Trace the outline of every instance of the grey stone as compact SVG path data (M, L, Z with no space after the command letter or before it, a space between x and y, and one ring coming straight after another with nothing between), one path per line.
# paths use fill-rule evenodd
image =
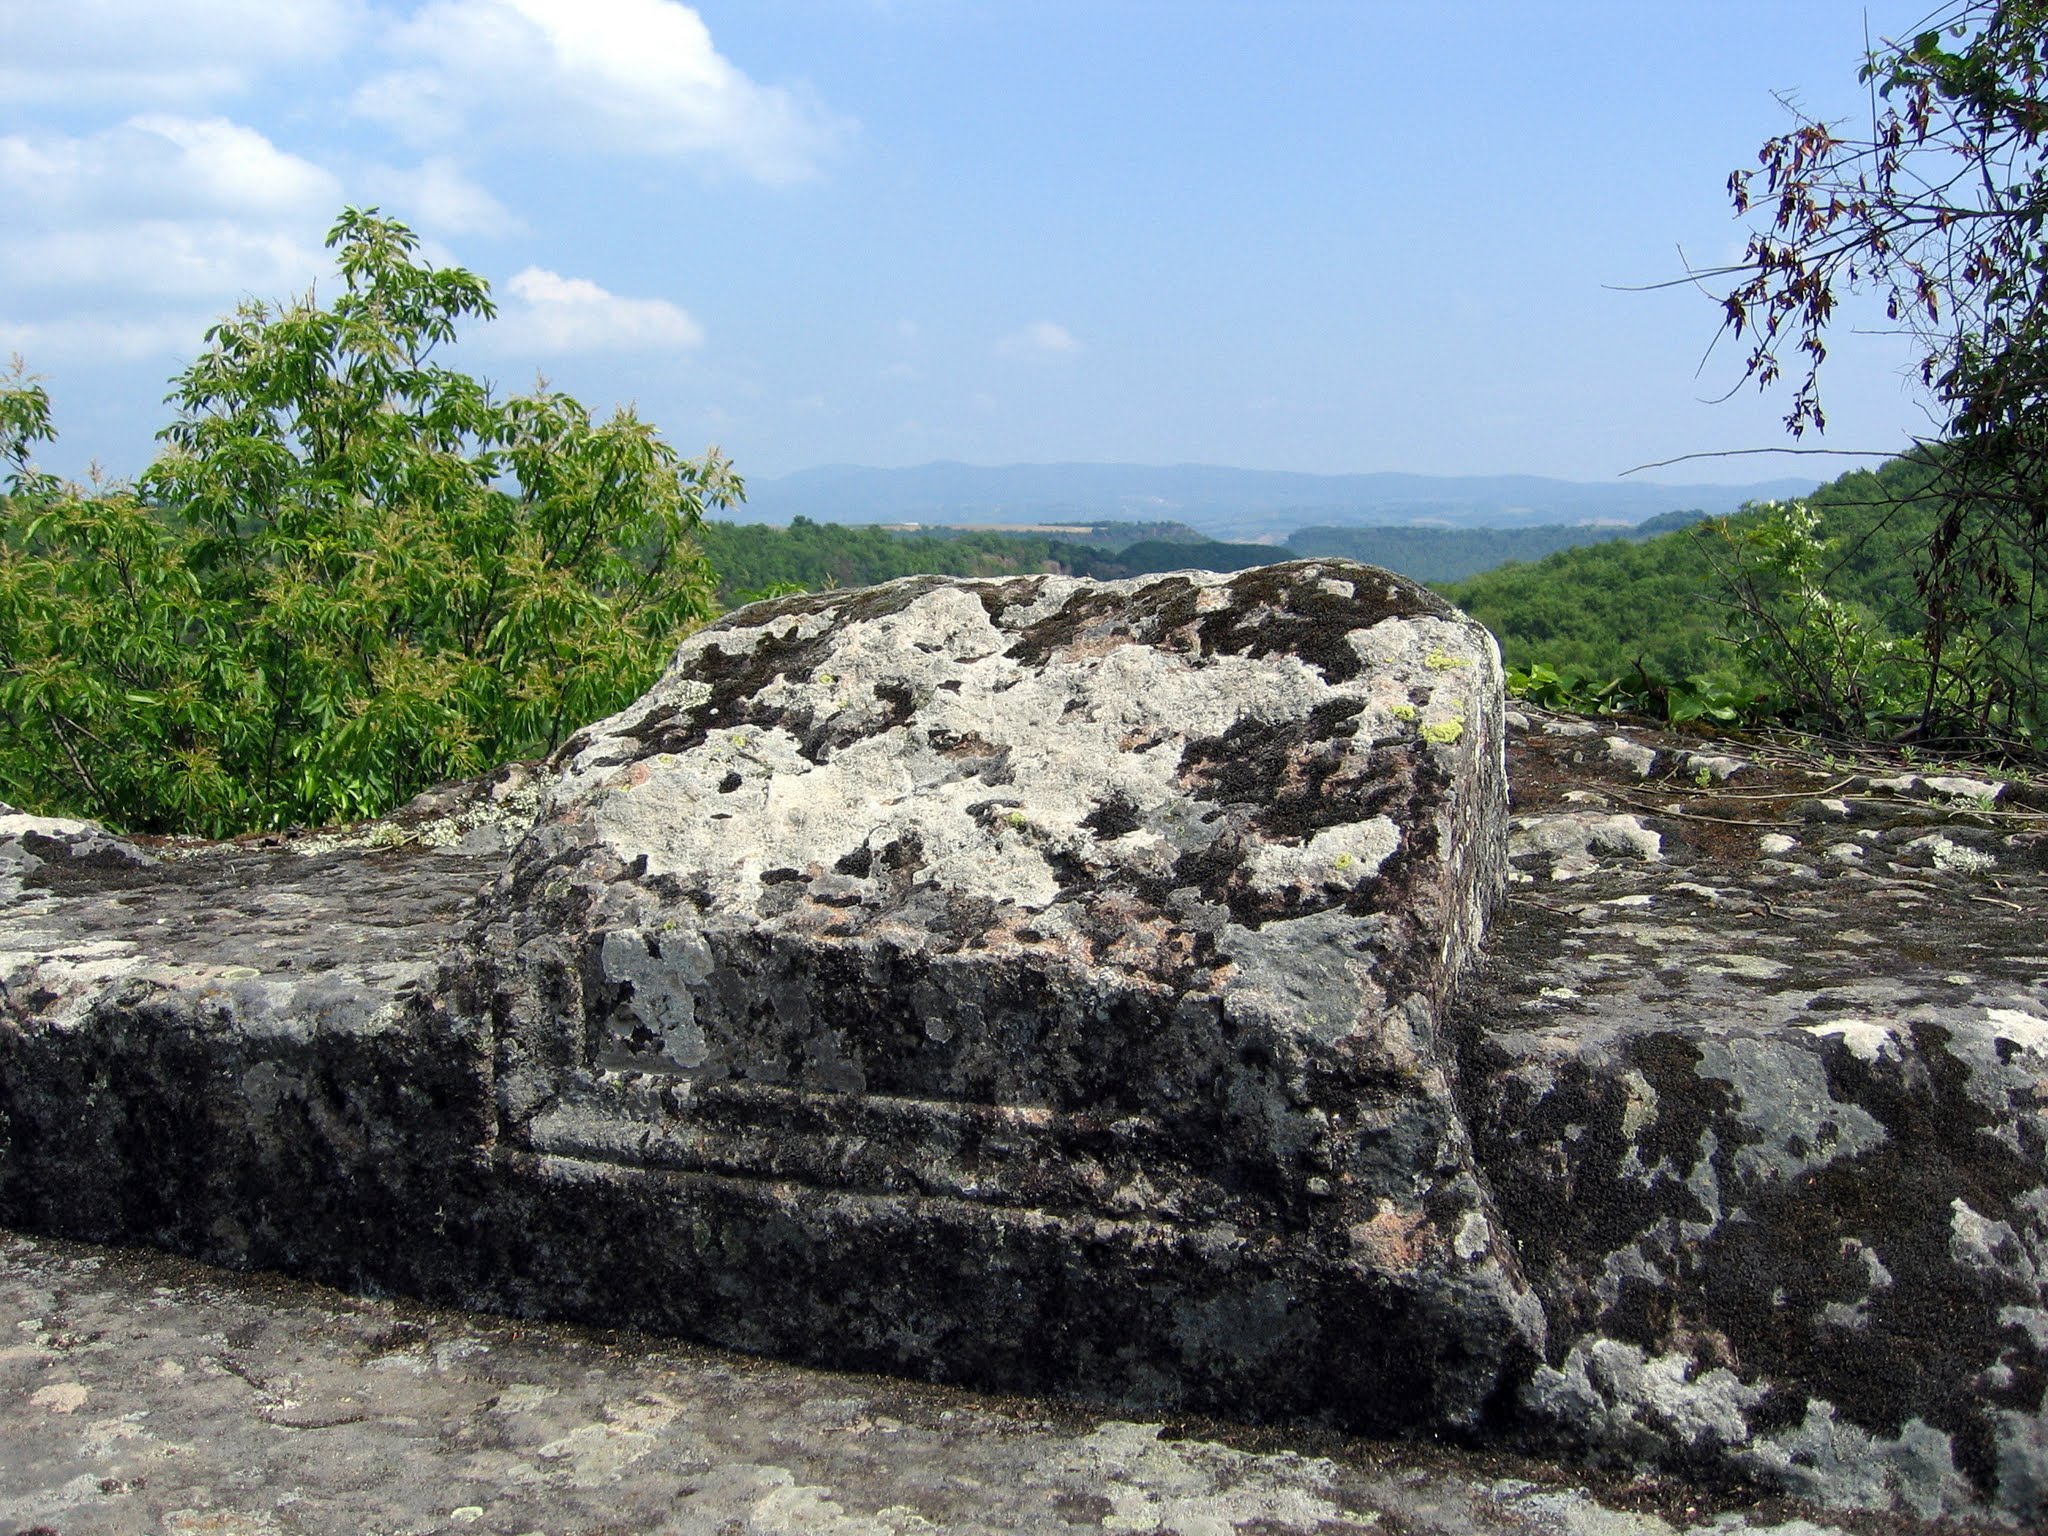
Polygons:
M1508 843L1508 858L1519 869L1532 873L1540 869L1553 881L1573 880L1610 866L1615 857L1644 862L1661 860L1661 834L1645 826L1636 815L1590 812L1533 813L1512 819Z
M2001 884L2006 907L1973 899L1983 876L1932 856L1899 888L1765 834L1770 849L1807 862L1754 858L1751 829L1650 818L1665 833L1661 856L1718 895L1653 926L1608 898L1631 893L1634 877L1623 861L1585 871L1573 906L1513 907L1463 1005L1465 1101L1484 1173L1546 1312L1546 1357L1525 1386L1523 1404L1570 1445L1602 1444L1621 1462L1711 1465L1836 1504L1954 1516L1990 1509L2023 1525L2041 1521L2048 1371L2048 1099L2048 898L2039 881ZM1757 821L1808 802L1795 775L1759 769L1741 815ZM1770 892L1760 874L1777 866L1801 875L1799 896ZM1701 816L1727 815L1708 792Z
M1605 738L1604 743L1610 760L1627 768L1639 777L1646 777L1653 771L1658 759L1658 751L1622 736L1615 735Z
M1474 1427L1542 1329L1471 1167L1437 1018L1450 981L1477 940L1500 877L1502 702L1492 641L1417 587L1362 567L1307 563L1222 578L1180 575L1105 586L1042 578L975 584L928 579L751 607L692 638L648 697L564 746L538 820L454 966L452 989L497 1020L498 1154L540 1201L567 1169L641 1234L636 1283L665 1294L663 1320L724 1342L801 1352L828 1335L839 1358L925 1374L1387 1424L1393 1415ZM690 1234L717 1223L749 1281L706 1275Z
M68 866L133 867L153 863L153 857L131 842L110 834L96 823L68 818L39 817L0 807L0 881L11 881L53 862Z
M1724 753L1704 753L1696 751L1686 751L1680 757L1683 772L1690 777L1704 776L1714 782L1725 782L1748 766L1746 759Z
M1995 854L1972 847L1952 836L1935 832L1905 841L1902 851L1922 854L1935 868L1973 873L1982 873L1997 869L1999 860Z
M1992 804L2006 794L2009 787L2005 782L1958 775L1923 775L1909 774L1870 777L1861 787L1875 793L1887 793L1906 798L1938 801Z

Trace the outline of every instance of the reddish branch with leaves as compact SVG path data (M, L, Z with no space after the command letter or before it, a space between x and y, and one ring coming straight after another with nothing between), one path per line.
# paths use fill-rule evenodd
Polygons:
M1740 263L1700 277L1737 280L1720 298L1726 328L1747 344L1743 377L1765 388L1785 380L1787 359L1797 358L1797 377L1785 427L1794 438L1826 427L1819 381L1839 292L1868 291L1881 297L1890 320L1914 342L1937 430L1919 448L1942 465L1935 491L1945 503L1920 571L1930 665L1922 728L1933 729L1938 700L1963 698L1978 730L2039 740L2047 725L2041 640L2048 617L2042 562L2048 531L2048 182L2042 143L2048 132L2048 5L2034 0L1959 0L1928 15L1908 38L1870 51L1859 76L1871 90L1869 123L1860 133L1807 118L1763 144L1756 168L1733 172L1727 186L1738 215L1762 217Z

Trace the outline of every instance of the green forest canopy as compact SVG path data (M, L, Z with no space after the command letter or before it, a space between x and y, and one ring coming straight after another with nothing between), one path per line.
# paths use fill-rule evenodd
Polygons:
M1561 551L1529 563L1511 563L1439 589L1497 635L1509 666L1573 666L1610 676L1626 675L1639 663L1650 673L1669 678L1730 668L1737 660L1727 640L1730 615L1722 573L1732 560L1728 536L1758 514L1749 511L1641 541L1611 541ZM1934 475L1926 462L1903 458L1844 475L1805 499L1820 518L1821 537L1838 541L1838 566L1827 586L1837 598L1864 606L1883 631L1904 638L1923 622L1913 578L1914 559L1940 511L1921 495Z

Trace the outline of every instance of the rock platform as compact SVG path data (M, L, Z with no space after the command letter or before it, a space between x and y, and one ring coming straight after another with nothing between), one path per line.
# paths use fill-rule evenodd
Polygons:
M1419 588L1325 561L1236 576L1117 584L917 582L748 610L693 639L654 694L574 740L544 769L511 769L345 835L197 846L126 844L86 826L1 816L0 1219L20 1230L126 1243L440 1302L657 1330L769 1355L1087 1402L1503 1446L1917 1519L2038 1519L2046 1504L2043 1103L2048 1103L2048 803L2024 785L1776 759L1753 749L1503 711L1491 643ZM1317 1530L1308 1516L1247 1509L1180 1529ZM14 1248L21 1274L74 1256Z
M1791 1501L1700 1489L1681 1480L1592 1475L1524 1456L1197 1419L1129 1419L1054 1400L994 1397L892 1378L823 1372L659 1339L362 1297L271 1274L245 1275L151 1252L0 1234L0 1530L24 1536L988 1536L1152 1531L1170 1536L1897 1536L1934 1530L1907 1516L1827 1515Z

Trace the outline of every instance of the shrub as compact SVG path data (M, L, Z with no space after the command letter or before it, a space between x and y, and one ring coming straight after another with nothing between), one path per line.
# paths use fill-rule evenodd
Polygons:
M19 370L0 383L0 458L11 464L10 496L0 507L0 797L33 810L91 815L128 830L217 834L379 815L433 782L550 749L578 725L621 707L646 689L680 635L711 613L712 582L693 538L706 508L732 505L744 489L717 450L685 460L629 409L597 422L573 398L545 388L501 402L484 383L432 360L463 318L493 314L486 283L464 270L426 265L408 228L370 210L346 210L331 232L342 288L332 305L249 303L208 333L206 353L174 381L164 452L131 489L63 485L30 467L28 449L51 436L48 396Z

